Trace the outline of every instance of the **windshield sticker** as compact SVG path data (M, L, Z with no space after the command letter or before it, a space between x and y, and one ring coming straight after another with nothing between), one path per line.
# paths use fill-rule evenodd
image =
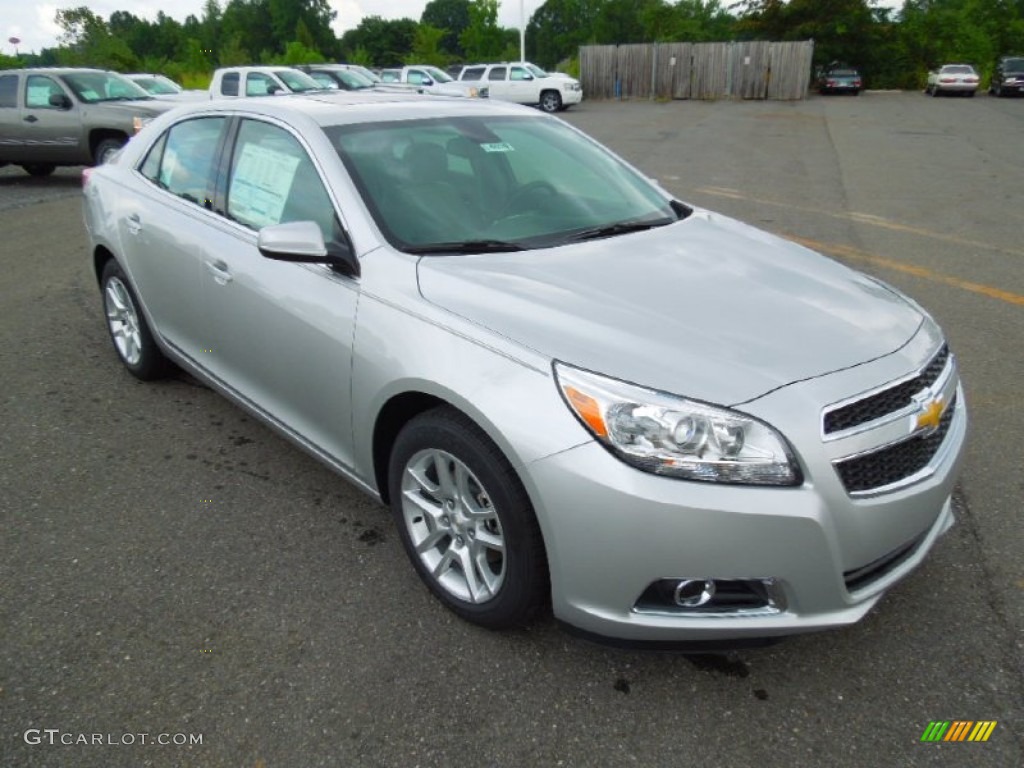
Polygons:
M489 153L500 152L511 152L515 150L512 145L506 142L499 143L486 143L480 145L484 151Z
M240 154L229 193L229 211L231 215L257 228L279 223L299 162L299 158L254 144L247 144Z

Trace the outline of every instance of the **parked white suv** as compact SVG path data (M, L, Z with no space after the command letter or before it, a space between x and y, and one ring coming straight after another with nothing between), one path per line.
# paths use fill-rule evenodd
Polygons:
M458 80L464 82L476 82L488 88L490 98L530 105L538 105L543 111L551 113L563 110L582 101L583 96L581 84L570 76L549 74L542 69L526 62L512 63L501 63L468 65L462 68Z

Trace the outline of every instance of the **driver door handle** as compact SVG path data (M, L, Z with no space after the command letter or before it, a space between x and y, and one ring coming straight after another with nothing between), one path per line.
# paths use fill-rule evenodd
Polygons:
M232 281L233 277L230 272L226 263L222 261L218 260L216 261L210 261L206 262L206 267L213 277L216 282L221 285L226 285Z
M23 118L24 122L34 123L38 121L38 118L34 115L31 114Z

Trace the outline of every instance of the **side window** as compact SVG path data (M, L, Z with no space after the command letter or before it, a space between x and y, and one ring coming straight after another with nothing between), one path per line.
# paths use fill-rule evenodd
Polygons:
M424 73L418 70L409 70L407 81L412 84L418 85L422 84L427 77Z
M526 79L527 71L521 67L513 66L510 71L510 80L515 81L521 81Z
M60 86L50 77L37 75L30 75L26 81L25 107L39 109L57 109L48 102L51 95L64 93Z
M325 242L334 239L337 226L334 208L315 167L304 149L290 133L276 126L253 120L244 120L240 127L232 161L227 204L229 217L255 230L274 224L298 221L313 221L320 226Z
M18 75L7 75L5 76L0 76L0 108L13 108L17 106L17 91Z
M326 89L338 89L339 85L331 76L325 72L311 72L310 75L319 85Z
M160 168L168 133L164 133L148 152L144 161L139 168L139 172L151 181L156 182L159 180Z
M251 72L247 74L246 85L246 96L260 96L270 94L270 85L276 85L272 79L267 75L261 73Z
M221 85L221 94L228 96L237 96L239 92L239 73L235 72L223 74Z
M461 75L460 79L464 81L476 81L480 80L485 70L483 67L473 67L471 68L467 68Z
M488 80L495 81L504 81L506 78L506 67L493 67L488 76Z
M141 171L159 185L174 194L199 205L206 205L214 174L214 159L218 143L226 118L220 117L207 117L188 120L172 126L150 152Z

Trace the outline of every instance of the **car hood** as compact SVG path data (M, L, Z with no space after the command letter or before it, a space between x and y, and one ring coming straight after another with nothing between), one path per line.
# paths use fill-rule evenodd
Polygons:
M866 362L896 351L912 337L924 320L921 311L884 285L798 245L724 217L698 211L682 222L648 231L543 250L477 255L421 258L417 271L424 299L554 359L656 389L722 404L742 403L782 386Z
M154 98L150 100L103 102L94 103L87 106L90 111L101 111L107 114L123 114L130 122L131 118L136 116L149 117L154 117L179 105L169 101L162 101Z

